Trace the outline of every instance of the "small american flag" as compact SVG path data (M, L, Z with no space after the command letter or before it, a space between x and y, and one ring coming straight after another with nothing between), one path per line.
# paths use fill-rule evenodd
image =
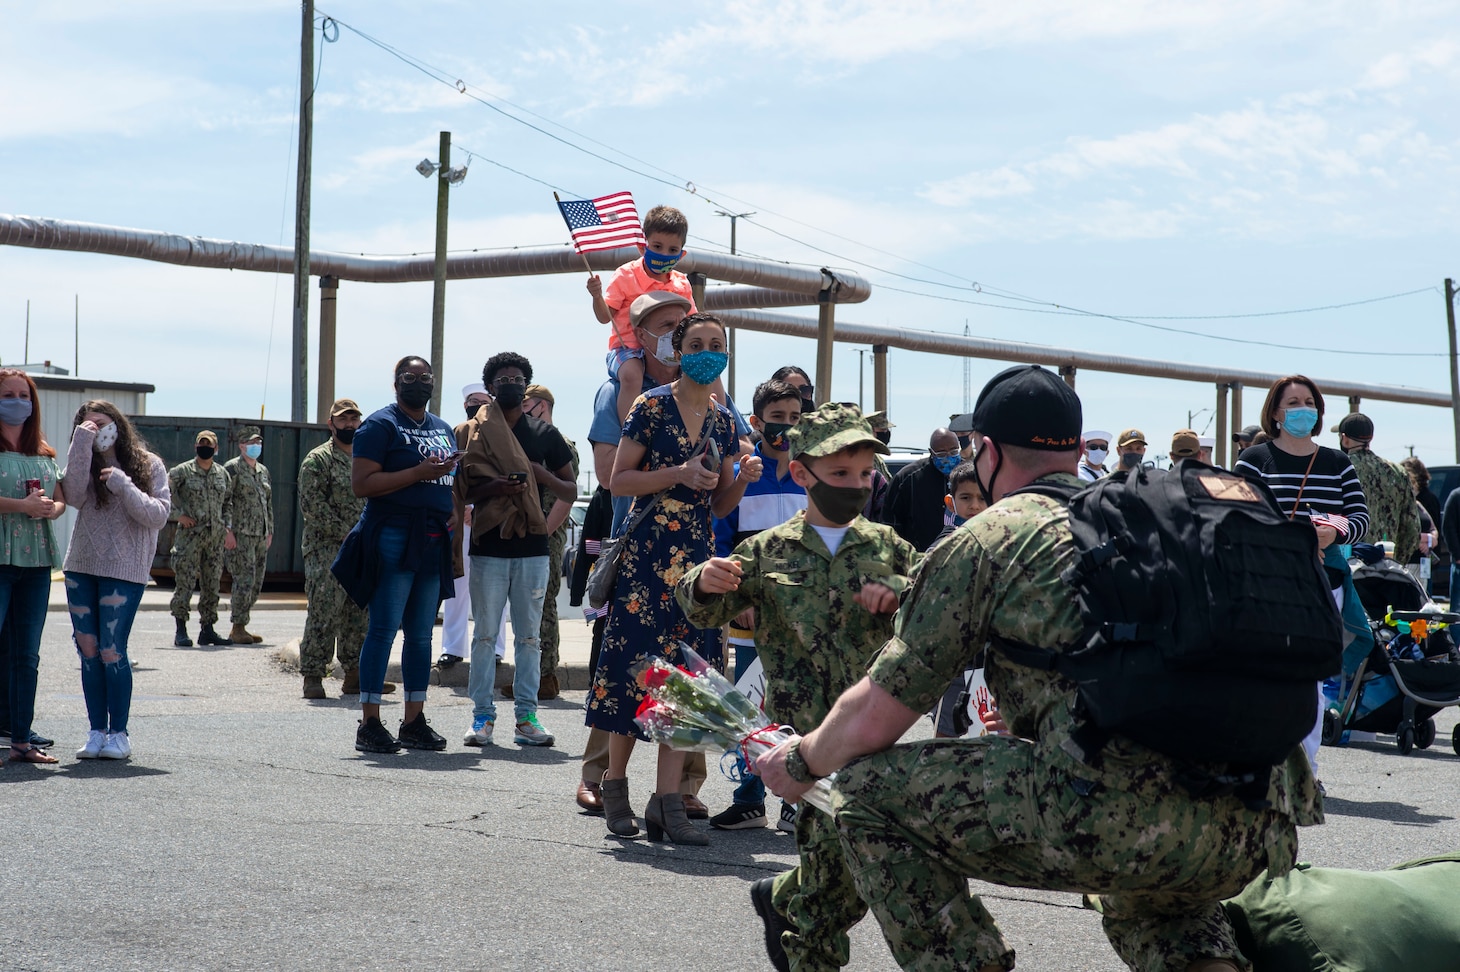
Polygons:
M1341 537L1349 535L1349 518L1339 514L1316 512L1310 512L1310 520L1314 526L1327 526L1335 529Z
M574 245L580 253L614 249L646 242L631 193L624 191L588 200L558 200L558 205L570 231Z

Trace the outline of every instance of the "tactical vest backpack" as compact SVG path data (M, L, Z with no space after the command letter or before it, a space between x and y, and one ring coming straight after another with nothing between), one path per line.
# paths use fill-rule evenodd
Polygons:
M1197 461L1187 459L1170 471L1143 469L1109 476L1083 488L1041 481L1019 490L1067 500L1078 561L1061 576L1076 594L1085 629L1078 643L1057 651L995 639L993 643L1010 661L1065 675L1078 684L1077 740L1091 757L1116 733L1182 761L1247 768L1246 781L1266 780L1266 769L1285 760L1316 723L1318 681L1339 671L1342 651L1340 620L1318 554L1316 533L1309 524L1287 520L1266 488Z

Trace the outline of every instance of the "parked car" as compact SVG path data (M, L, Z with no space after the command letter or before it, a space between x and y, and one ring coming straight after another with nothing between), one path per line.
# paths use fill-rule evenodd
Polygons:
M583 524L585 519L590 497L581 495L574 503L571 509L567 523L567 532L561 569L565 579L571 578L575 562Z

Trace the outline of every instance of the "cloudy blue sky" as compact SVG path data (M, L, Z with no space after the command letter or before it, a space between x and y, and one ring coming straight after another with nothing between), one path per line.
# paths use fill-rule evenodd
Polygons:
M670 183L656 182L553 140L419 73L345 28L323 48L317 98L313 206L314 248L376 254L431 250L435 186L412 171L445 129L479 157L452 198L451 249L562 243L565 234L546 187L488 164L487 158L584 196L631 189L642 209L666 201L687 212L694 248L727 249L730 229L714 202L759 213L739 226L740 249L779 260L854 268L875 284L871 301L839 311L843 319L1110 352L1447 389L1443 278L1460 276L1456 252L1460 38L1452 3L1124 2L771 2L530 4L321 0L319 10L434 66L570 141ZM294 2L74 2L9 8L0 68L0 212L81 220L251 242L291 242L299 7ZM182 268L91 255L0 248L0 361L22 359L25 301L32 302L31 358L72 362L72 300L80 294L82 374L155 383L154 414L288 416L289 278ZM451 283L448 294L446 386L461 386L499 349L523 351L559 397L559 424L582 441L607 333L593 321L580 275ZM340 292L340 393L383 405L396 357L428 351L431 286L344 284ZM1083 372L1079 383L1089 426L1142 426L1156 443L1215 400L1211 387ZM963 403L962 360L892 352L894 442L912 446ZM1381 453L1451 460L1448 412L1374 403ZM737 356L741 388L788 360L814 369L811 343L744 333ZM1234 339L1292 345L1293 350L1171 333L1129 322L1048 312L1056 303ZM858 354L838 344L834 397L858 398ZM1230 317L1362 301L1422 291L1345 309L1291 315ZM973 363L974 392L1002 363ZM1252 420L1262 397L1252 390L1243 413Z

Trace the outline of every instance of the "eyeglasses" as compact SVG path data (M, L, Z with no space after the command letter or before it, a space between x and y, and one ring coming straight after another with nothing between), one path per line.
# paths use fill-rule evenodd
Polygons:
M398 378L399 383L403 385L410 385L419 383L426 385L434 385L434 376L430 374L418 374L407 372L399 375Z
M956 447L949 450L935 450L931 451L931 455L936 458L950 458L959 455L962 449Z
M525 387L527 383L527 379L523 376L502 376L493 379L492 385L497 386L520 385Z

